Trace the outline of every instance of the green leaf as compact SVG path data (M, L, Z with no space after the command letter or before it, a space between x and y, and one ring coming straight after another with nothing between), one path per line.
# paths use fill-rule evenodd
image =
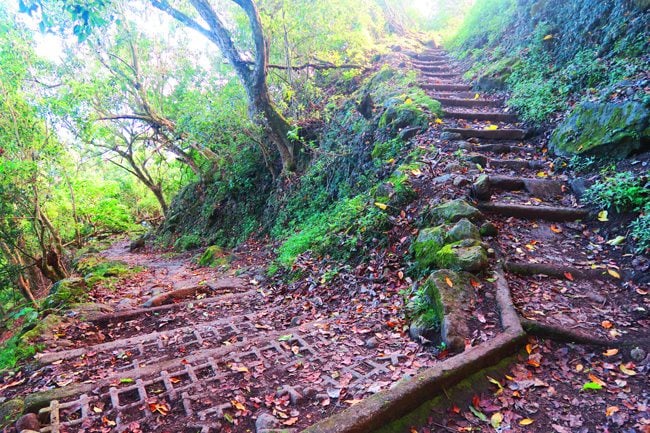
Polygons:
M134 383L134 379L130 378L121 378L120 381L121 384L127 384Z
M625 236L620 236L619 234L619 236L606 242L609 245L615 246L619 245L624 242L626 238Z
M476 409L471 405L470 404L469 408L472 413L473 414L482 421L487 422L488 420L485 414L484 414L480 411Z
M600 384L595 382L588 382L583 385L582 390L600 390L604 387Z
M293 335L292 334L288 334L286 335L280 336L278 339L278 341L288 341L292 339L293 337Z

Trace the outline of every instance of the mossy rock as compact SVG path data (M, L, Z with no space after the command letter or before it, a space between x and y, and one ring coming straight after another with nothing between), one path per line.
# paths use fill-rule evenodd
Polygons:
M221 248L217 246L209 246L205 251L199 258L197 262L198 265L204 267L213 267L225 265L228 263L228 259Z
M650 140L650 109L641 103L633 101L619 103L605 103L585 102L576 107L568 117L554 131L549 142L549 148L559 155L565 156L574 155L591 155L606 156L616 158L624 158L637 151Z
M50 290L49 295L44 300L42 306L47 309L65 307L63 306L84 301L87 297L87 290L88 286L85 279L76 277L61 280L55 283Z
M55 314L49 314L38 322L36 326L24 333L20 338L20 344L24 346L29 346L42 340L46 340L50 338L53 331L63 323L64 318Z
M481 220L483 217L480 211L462 199L455 199L437 206L429 211L429 216L433 223L454 223L464 218L475 222Z
M477 240L481 241L481 236L478 228L470 221L466 218L464 218L459 221L451 228L447 235L450 242L455 242L467 239Z
M422 269L428 268L436 262L436 255L444 246L447 241L446 230L445 226L441 225L433 228L426 228L421 230L417 238L413 244L413 249L418 266Z
M473 296L473 289L470 283L471 274L460 273L445 269L436 271L429 276L422 285L418 295L422 297L418 302L426 304L430 307L413 319L414 328L420 327L419 332L426 337L426 332L439 331L443 342L453 351L463 351L465 339L471 337L468 325L469 315L465 309ZM437 320L436 324L433 319Z
M473 244L469 244L465 241L461 241L446 245L437 252L434 257L434 264L439 268L445 268L459 271L478 272L486 268L488 264L488 259L487 252L483 246L477 241Z
M5 427L10 425L16 421L23 413L25 405L23 400L16 398L0 404L0 427Z
M187 251L192 250L198 248L202 245L202 241L199 235L190 234L188 235L184 235L177 239L174 244L174 248L178 251Z

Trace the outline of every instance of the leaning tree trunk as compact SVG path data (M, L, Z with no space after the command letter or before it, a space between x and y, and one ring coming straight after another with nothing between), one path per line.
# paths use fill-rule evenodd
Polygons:
M171 5L168 0L150 0L152 5L168 14L178 21L202 34L219 47L223 54L233 66L240 80L245 87L251 108L251 113L256 121L260 116L269 138L275 146L282 161L284 171L292 171L295 167L296 148L297 144L291 141L287 135L290 129L289 124L272 102L267 84L267 73L269 57L268 47L257 6L253 0L231 0L236 4L241 7L248 17L252 36L255 47L255 58L252 68L235 45L231 33L208 0L189 0L189 2L201 18L208 26L201 24L188 15Z

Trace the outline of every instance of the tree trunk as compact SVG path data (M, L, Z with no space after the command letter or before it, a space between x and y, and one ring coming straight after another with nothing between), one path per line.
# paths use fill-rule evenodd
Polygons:
M150 0L152 5L168 14L178 21L202 34L219 47L223 54L233 66L240 80L245 87L251 108L251 113L256 120L261 116L269 139L275 146L281 159L284 172L294 170L296 165L295 154L297 143L291 142L287 135L290 129L290 125L284 117L272 103L266 81L269 58L268 47L257 6L253 0L231 0L236 4L241 7L248 17L253 40L255 47L255 58L252 69L239 51L235 45L231 34L208 0L188 0L192 6L205 23L207 27L179 10L171 6L168 0Z

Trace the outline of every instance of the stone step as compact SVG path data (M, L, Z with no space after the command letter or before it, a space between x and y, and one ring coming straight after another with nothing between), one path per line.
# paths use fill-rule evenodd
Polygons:
M470 99L452 98L444 97L437 97L436 99L444 106L467 107L501 107L504 105L504 101L500 100Z
M418 67L416 68L423 72L434 73L459 73L459 71L449 65L445 65L443 66L434 66Z
M420 86L426 90L441 91L468 91L472 88L470 85L462 84L440 84L424 83Z
M512 153L532 153L537 152L535 148L528 146L520 146L502 143L492 143L479 145L479 144L468 143L464 143L458 148L465 150L473 152L486 153L507 154Z
M451 61L445 60L438 61L434 62L423 62L415 60L416 61L412 61L412 64L416 67L422 68L431 67L438 67L447 66L449 65Z
M503 216L534 220L542 220L558 222L583 220L589 217L589 211L584 209L565 207L536 206L499 203L479 203L477 206L481 211L489 213L499 214Z
M440 73L422 72L422 76L428 79L456 79L461 80L462 78L460 74L458 73L453 72L445 73Z
M513 114L507 113L492 112L462 111L443 109L445 117L460 119L470 120L489 121L495 123L502 122L509 123L513 123L517 121L517 116Z
M493 190L515 191L524 190L533 196L545 200L549 200L564 195L568 189L563 182L550 179L527 178L498 175L481 175L472 186L472 194L476 199L485 201L490 200Z
M437 99L443 99L457 100L470 99L474 98L477 92L469 91L435 91L437 92L432 92L431 96Z
M527 131L522 129L508 128L492 130L486 129L456 128L447 128L443 131L451 133L458 133L464 138L479 138L501 140L520 140L525 138L527 134Z
M545 169L545 162L535 160L513 159L506 159L490 158L479 153L470 153L465 156L464 159L470 162L481 165L483 167L488 167L496 169L498 168L519 171L528 169L535 170Z

